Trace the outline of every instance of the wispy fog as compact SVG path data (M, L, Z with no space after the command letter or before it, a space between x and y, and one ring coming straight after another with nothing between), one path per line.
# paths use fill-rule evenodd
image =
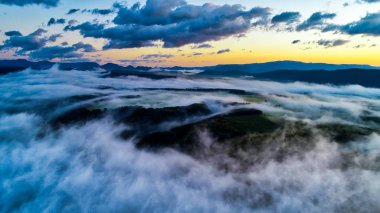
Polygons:
M49 70L31 70L0 76L0 212L229 212L380 212L380 134L374 133L340 145L313 129L316 124L339 123L378 129L378 123L368 121L363 118L379 116L380 102L380 90L355 86L335 86L297 83L281 83L251 80L223 79L197 79L192 77L156 80L134 77L108 78L103 71L61 71L54 67ZM260 150L240 149L232 157L230 145L218 143L207 130L200 130L197 136L201 145L198 155L191 155L168 148L153 152L136 148L137 139L122 140L120 133L129 126L117 123L109 116L78 125L71 125L52 130L47 124L48 119L76 107L90 104L100 108L115 108L123 106L165 107L172 106L186 106L195 103L205 103L215 115L237 107L262 109L266 114L290 121L303 121L309 126L314 134L302 145L293 146L287 144L298 144L297 139L285 139L283 131L293 131L284 129L278 130ZM203 88L236 89L244 90L250 94L260 94L261 101L249 102L243 95L220 91L167 90L168 88L187 89Z

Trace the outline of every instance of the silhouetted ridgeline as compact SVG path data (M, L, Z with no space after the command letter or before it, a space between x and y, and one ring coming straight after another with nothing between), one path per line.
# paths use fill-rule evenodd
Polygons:
M93 62L84 62L58 63L46 61L33 62L23 59L16 60L0 60L0 75L23 70L29 68L40 70L46 70L57 64L61 70L76 70L89 71L98 69L102 69L110 72L106 77L130 76L130 75L153 79L172 78L183 74L175 71L196 69L205 71L198 73L193 73L199 77L245 77L249 76L257 79L277 81L299 81L312 83L341 85L356 84L368 87L375 87L380 88L380 68L367 65L346 64L342 65L318 63L307 63L291 61L283 61L263 63L232 65L222 65L203 67L168 67L152 71L152 67L139 66L135 67L130 65L124 66L112 63L108 63L103 65Z
M11 72L23 70L29 68L39 70L44 70L49 69L57 63L61 70L78 70L87 71L96 69L101 68L109 71L112 70L118 70L139 71L146 71L151 69L151 67L147 67L139 66L135 67L131 66L126 66L126 67L111 63L103 64L105 65L100 65L94 62L80 62L62 63L58 63L47 61L32 62L24 59L19 59L15 60L0 60L0 74L5 74Z
M369 65L347 64L336 64L314 63L308 63L293 61L275 61L275 62L244 64L231 64L200 67L182 67L176 66L163 68L166 70L185 70L198 69L205 70L204 74L208 73L214 75L226 74L236 75L236 73L244 74L251 73L261 73L279 70L326 70L349 69L355 68L364 69L379 69L379 67L374 67ZM25 59L18 59L14 60L0 60L0 67L11 67L39 69L49 69L55 64L59 64L60 69L67 70L77 69L78 70L89 70L99 68L110 70L147 71L153 68L151 67L139 66L135 67L130 65L128 66L123 66L112 63L108 63L103 65L93 62L70 62L72 63L65 62L59 63L47 61L32 62Z
M298 70L302 71L315 70L328 70L330 71L340 69L350 69L354 68L365 69L377 69L380 67L374 67L369 65L351 64L337 64L315 63L307 63L295 61L276 61L272 62L261 63L243 64L232 64L211 66L202 68L208 72L208 74L212 74L225 73L229 75L236 75L236 73L244 74L251 73L249 74L258 73L262 73L279 70Z
M291 70L280 70L266 73L254 74L255 79L260 79L278 81L299 81L312 83L325 84L346 85L351 84L355 84L367 87L373 87L380 88L380 70L366 69L347 69L343 70L328 71L324 70L303 71Z

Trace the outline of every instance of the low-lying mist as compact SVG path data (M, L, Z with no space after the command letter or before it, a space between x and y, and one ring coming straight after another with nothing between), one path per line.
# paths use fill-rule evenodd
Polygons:
M130 76L115 78L105 77L104 71L61 71L54 67L49 70L27 70L0 76L0 212L380 212L380 140L379 129L380 90L355 86L338 86L297 83L280 83L267 81L228 79L208 79L185 77L155 80ZM115 122L115 116L107 115L84 122L55 127L49 126L50 119L82 106L89 106L94 109L113 109L129 106L139 106L147 108L186 106L202 102L212 111L208 116L194 116L180 120L172 120L170 128L224 113L237 108L255 108L263 111L264 115L288 124L266 135L259 144L237 145L231 142L221 142L207 129L200 127L196 134L198 151L189 153L170 147L152 150L137 148L138 137L122 138L122 132L135 124ZM344 143L339 143L322 132L318 126L332 123L371 129L371 133L350 139ZM300 123L310 134L298 134ZM225 90L245 90L243 94ZM221 90L200 90L209 88Z

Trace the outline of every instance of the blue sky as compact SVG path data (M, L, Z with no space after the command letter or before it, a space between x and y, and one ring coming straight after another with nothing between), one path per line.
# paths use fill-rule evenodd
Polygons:
M380 55L380 32L376 29L380 27L380 2L371 3L357 0L329 0L302 1L298 0L245 0L235 1L215 0L211 2L218 7L226 4L231 5L239 4L243 7L234 12L246 12L254 8L267 8L270 14L265 17L267 21L255 25L256 17L249 20L242 16L234 19L234 24L239 24L239 19L243 17L244 21L251 21L252 26L242 28L235 31L206 39L204 35L198 39L175 37L174 33L163 38L159 35L153 35L152 40L141 41L138 34L128 38L114 37L110 38L99 35L95 36L83 33L79 28L71 30L63 30L70 20L77 20L73 26L88 22L102 24L106 30L113 27L124 27L135 23L127 23L117 24L113 23L113 19L118 16L122 8L113 8L114 0L50 0L58 2L57 6L47 7L42 4L35 4L22 6L14 5L8 0L0 0L0 40L3 44L0 53L0 58L28 58L32 60L89 60L103 63L112 62L155 65L204 65L224 63L242 63L281 60L295 60L315 62L344 63L358 63L380 65L377 59ZM3 35L7 31L19 31L24 37L38 29L46 30L40 36L32 39L47 37L56 34L60 34L55 41L42 41L37 53L37 49L27 50L12 46L9 36ZM304 30L297 30L297 26L302 25L313 13L333 14L332 18L326 18ZM275 16L287 12L300 13L295 22L284 22L274 25L270 20ZM89 12L80 12L85 9L89 10L98 9L111 9L115 12L106 15L96 15ZM200 6L210 2L206 0L169 0L173 1L182 1L182 4ZM96 51L86 51L82 48L71 46L78 43L92 45ZM58 19L65 19L65 24L55 24L51 26L46 25L51 18ZM126 39L132 39L145 44L133 45L119 45ZM125 1L120 3L124 9L133 6L137 1ZM141 26L146 31L158 27L169 27L161 23L157 25ZM82 10L72 15L65 14L73 8ZM193 48L205 43L213 48ZM118 43L118 45L104 49L110 42ZM148 54L157 58L147 57L154 60L143 60ZM369 23L374 26L368 29L362 29ZM356 24L354 29L347 30L349 25ZM175 46L170 46L172 38L175 38ZM66 49L62 49L62 43L67 42ZM150 0L165 4L164 0ZM45 56L51 53L56 56L51 58ZM145 6L146 2L141 0L141 8ZM373 15L370 21L368 15ZM201 35L196 31L195 36ZM169 10L176 10L175 6ZM60 57L63 52L67 54Z

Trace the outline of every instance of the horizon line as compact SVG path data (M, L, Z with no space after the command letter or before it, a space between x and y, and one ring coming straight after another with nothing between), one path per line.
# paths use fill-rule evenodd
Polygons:
M95 63L101 66L108 64L114 64L122 66L128 66L139 67L137 66L156 68L163 68L180 67L184 67L188 68L195 67L193 68L203 67L207 67L231 65L241 65L262 64L270 63L283 62L295 62L307 64L316 64L337 65L348 65L363 66L367 66L375 68L380 68L380 66L368 64L343 63L338 63L316 62L310 62L299 60L277 60L260 62L238 63L228 63L222 64L224 63L210 65L200 66L175 65L171 66L155 66L137 65L129 64L123 65L123 61L122 63L112 62L103 63L99 63L95 61L88 60L80 61L62 61L40 60L30 60L23 58L15 58L11 59L7 58L0 58L0 61L5 61L10 60L8 61L24 60L30 62L36 63L40 62L61 63Z

